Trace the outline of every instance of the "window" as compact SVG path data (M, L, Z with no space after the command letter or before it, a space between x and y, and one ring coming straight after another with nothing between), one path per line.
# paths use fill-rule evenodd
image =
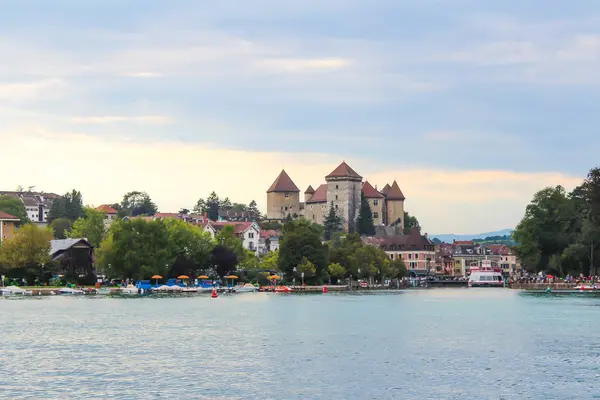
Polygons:
M289 198L289 193L285 193L284 197L285 195L285 198Z
M335 200L338 200L338 195L336 195L335 198Z
M288 209L287 205L286 207L285 205L285 211L289 210Z
M254 233L252 232L251 231L248 235L248 237L252 239L253 237L254 239Z
M340 186L336 185L336 190L340 188L338 187Z
M378 212L374 212L373 214L373 218L379 218L379 216Z
M335 208L336 209L338 209L338 205L336 203Z
M378 201L379 200L375 199L374 198L373 203L376 207L378 205Z

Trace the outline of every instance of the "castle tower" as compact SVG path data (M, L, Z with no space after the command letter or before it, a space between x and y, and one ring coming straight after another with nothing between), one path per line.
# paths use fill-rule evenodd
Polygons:
M335 170L325 177L327 184L327 207L328 211L332 203L344 220L345 228L348 231L350 224L354 224L360 208L360 195L361 191L362 177L343 161Z
M386 212L386 224L389 225L393 224L400 219L400 228L403 232L404 228L404 203L405 197L399 187L399 186L395 180L392 185L387 190L385 194Z
M309 186L304 193L304 202L308 202L313 195L314 195L315 191L311 185L309 185Z
M267 219L285 219L289 214L290 216L299 215L300 211L300 191L286 172L283 169L281 172L267 191Z

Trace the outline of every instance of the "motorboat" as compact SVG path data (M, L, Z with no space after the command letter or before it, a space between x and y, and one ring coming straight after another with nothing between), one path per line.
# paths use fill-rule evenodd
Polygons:
M574 290L585 291L589 291L600 290L598 283L593 284L595 285L585 285L581 284L573 288Z
M234 292L238 293L255 292L259 290L257 287L249 283L245 283L247 284L235 286L233 289Z
M33 291L28 291L24 289L20 288L16 286L6 286L8 287L4 287L0 288L0 293L3 295L32 295Z
M62 295L83 295L85 294L84 290L80 289L75 289L67 287L66 287L58 290L58 293Z
M481 268L476 268L478 267L471 268L471 271L468 282L468 287L504 287L504 280L500 269L492 268L490 260L483 260Z
M274 292L279 293L289 293L293 292L293 289L287 286L276 286L274 290Z
M136 286L132 284L129 284L125 287L121 288L120 294L140 294L140 289Z

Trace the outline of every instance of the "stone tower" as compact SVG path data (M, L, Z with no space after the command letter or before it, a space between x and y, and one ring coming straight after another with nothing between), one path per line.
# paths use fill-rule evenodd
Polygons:
M343 161L335 170L325 177L327 184L327 211L332 203L343 219L346 231L348 231L350 224L354 224L360 208L360 197L362 181L362 177Z
M304 202L308 202L313 195L314 195L315 191L311 185L309 185L309 186L304 193Z
M289 215L293 217L300 214L300 191L286 172L283 169L267 191L267 218L270 219L283 220Z
M396 221L400 220L400 228L402 232L404 229L404 202L405 198L396 181L388 188L387 184L382 191L385 197L385 203L386 225L391 225L396 223Z

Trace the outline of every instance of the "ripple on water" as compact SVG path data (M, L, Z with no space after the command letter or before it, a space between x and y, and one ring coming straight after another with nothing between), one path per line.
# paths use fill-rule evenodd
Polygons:
M47 297L0 301L0 398L160 399L165 398L215 399L359 399L436 398L447 399L482 398L510 399L589 398L600 375L597 333L600 329L599 307L600 298L576 296L526 296L507 290L438 289L422 291L406 291L382 295L364 294L340 294L289 296L262 293L220 297L106 298Z

